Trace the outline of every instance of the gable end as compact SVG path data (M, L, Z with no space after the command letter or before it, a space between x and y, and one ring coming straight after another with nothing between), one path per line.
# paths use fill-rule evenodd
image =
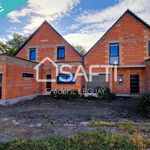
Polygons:
M143 25L149 29L150 29L150 25L143 20L130 10L128 8L125 13L110 27L104 34L94 45L84 56L85 58L87 54L88 55L95 46L108 34L106 33L110 33L109 32L122 18L127 14L129 14L133 17Z
M34 36L42 27L45 23L49 25L51 28L52 30L53 28L53 31L65 41L75 52L75 53L81 57L82 59L82 56L70 43L61 36L63 35L59 35L61 34L57 32L49 23L45 20L37 29L34 33L29 36L29 37L21 46L15 53L14 56L16 56L17 55L19 51L22 51L20 50L24 48L24 47Z

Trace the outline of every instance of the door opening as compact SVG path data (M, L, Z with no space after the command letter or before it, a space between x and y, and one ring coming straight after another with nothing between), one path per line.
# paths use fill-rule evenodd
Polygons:
M46 82L46 92L50 92L51 90L51 82ZM51 74L47 75L47 80L50 80L51 79L51 75L49 75Z
M139 79L139 75L135 74L134 75L130 75L130 93L133 94L139 94L139 86L140 80Z

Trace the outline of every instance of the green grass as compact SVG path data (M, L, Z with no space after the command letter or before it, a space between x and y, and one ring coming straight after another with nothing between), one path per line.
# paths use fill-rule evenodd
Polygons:
M115 124L107 122L96 120L91 120L90 123L91 126L100 127L115 127L121 130L129 132L132 132L134 128L134 122L133 122L129 120L124 120Z
M100 126L113 127L114 125L114 124L107 122L96 120L91 120L90 123L91 126Z
M46 123L45 125L45 129L48 130L52 129L53 127L51 123Z
M9 143L2 144L1 142L0 146L0 150L110 150L108 149L115 150L135 150L142 149L144 145L142 140L141 137L137 138L137 136L130 137L120 136L109 133L104 131L97 130L92 132L87 133L83 133L76 135L72 136L71 138L55 137L51 137L46 140L42 141L17 141ZM138 143L140 140L140 145L138 145Z
M118 122L116 125L116 126L118 129L130 132L132 132L134 128L134 122L133 122L129 120L123 120L122 122Z

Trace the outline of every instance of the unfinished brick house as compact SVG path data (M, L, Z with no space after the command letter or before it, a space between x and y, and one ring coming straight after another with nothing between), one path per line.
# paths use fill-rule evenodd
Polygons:
M80 54L59 34L46 20L22 46L16 53L15 56L21 58L36 62L38 63L42 61L46 57L50 58L59 66L63 64L69 64L73 66L71 71L74 76L76 69L76 67L80 64L82 64L82 58ZM59 75L56 83L47 83L43 82L42 87L42 93L45 94L49 88L54 90L57 89L57 90L62 89L70 90L75 89L80 89L81 87L81 78L78 78L74 83L73 80L69 82L63 83L59 80L59 76L62 76L63 78L67 78L68 76L60 74ZM42 79L55 79L56 77L55 71L56 73L55 67L47 61L42 64L41 73L42 71Z
M59 74L56 78L56 73L55 66L47 60L39 66L40 71L39 76L40 79L56 79L56 82L36 82L36 71L34 67L45 58L49 58L59 66L63 64L68 64L73 66L71 70L70 70L74 76L76 69L78 65L82 64L82 58L80 54L45 20L43 23L29 38L20 48L16 53L14 57L7 56L1 55L0 58L0 99L5 100L9 100L14 101L21 98L22 99L35 96L39 94L45 94L51 90L51 89L56 90L64 89L67 90L80 89L82 85L81 77L78 77L76 81L71 80L67 82L63 83L59 77L68 79L68 75L64 74Z
M1 102L5 102L5 100L13 101L35 96L41 94L45 94L51 90L57 90L62 89L71 90L73 89L80 90L84 87L85 88L90 88L94 89L98 87L109 87L113 93L124 95L139 94L150 90L150 26L142 20L129 10L127 10L119 19L85 55L83 58L49 23L45 21L29 38L20 48L16 53L14 57L2 55L0 55L0 96ZM53 62L59 66L63 64L69 64L73 66L71 72L74 76L77 66L83 64L86 71L87 75L89 74L89 66L92 65L114 65L114 64L118 66L118 81L115 83L112 77L114 73L113 69L109 75L109 82L105 82L105 69L98 68L94 69L96 73L99 72L99 76L93 76L92 82L86 82L82 77L78 77L76 81L71 80L65 83L60 80L60 77L67 79L68 75L60 73L57 77L56 74L56 69L54 65L47 59L39 66L39 77L41 80L46 79L56 79L56 82L36 82L36 71L34 67L46 57L50 58Z
M99 72L99 76L93 77L93 81L86 83L87 88L106 87L110 87L111 91L117 94L126 94L124 95L137 94L142 93L150 90L150 64L149 60L150 56L150 26L142 20L129 10L127 10L119 19L102 37L87 53L84 58L84 64L88 75L88 67L93 64L107 65L109 64L114 65L118 65L118 81L114 83L113 73L114 75L114 70L110 72L109 76L110 78L109 82L105 82L104 78L105 76L105 69L97 68L94 72Z

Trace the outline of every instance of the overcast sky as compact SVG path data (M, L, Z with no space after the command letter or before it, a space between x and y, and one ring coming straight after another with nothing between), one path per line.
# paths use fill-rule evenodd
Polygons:
M19 33L24 35L31 34L45 19L66 39L73 45L82 45L87 50L94 45L97 41L111 26L128 8L135 13L145 21L150 24L150 0L30 0L27 4L20 8L9 13L6 17L0 18L0 40L6 41L11 37L13 33Z

